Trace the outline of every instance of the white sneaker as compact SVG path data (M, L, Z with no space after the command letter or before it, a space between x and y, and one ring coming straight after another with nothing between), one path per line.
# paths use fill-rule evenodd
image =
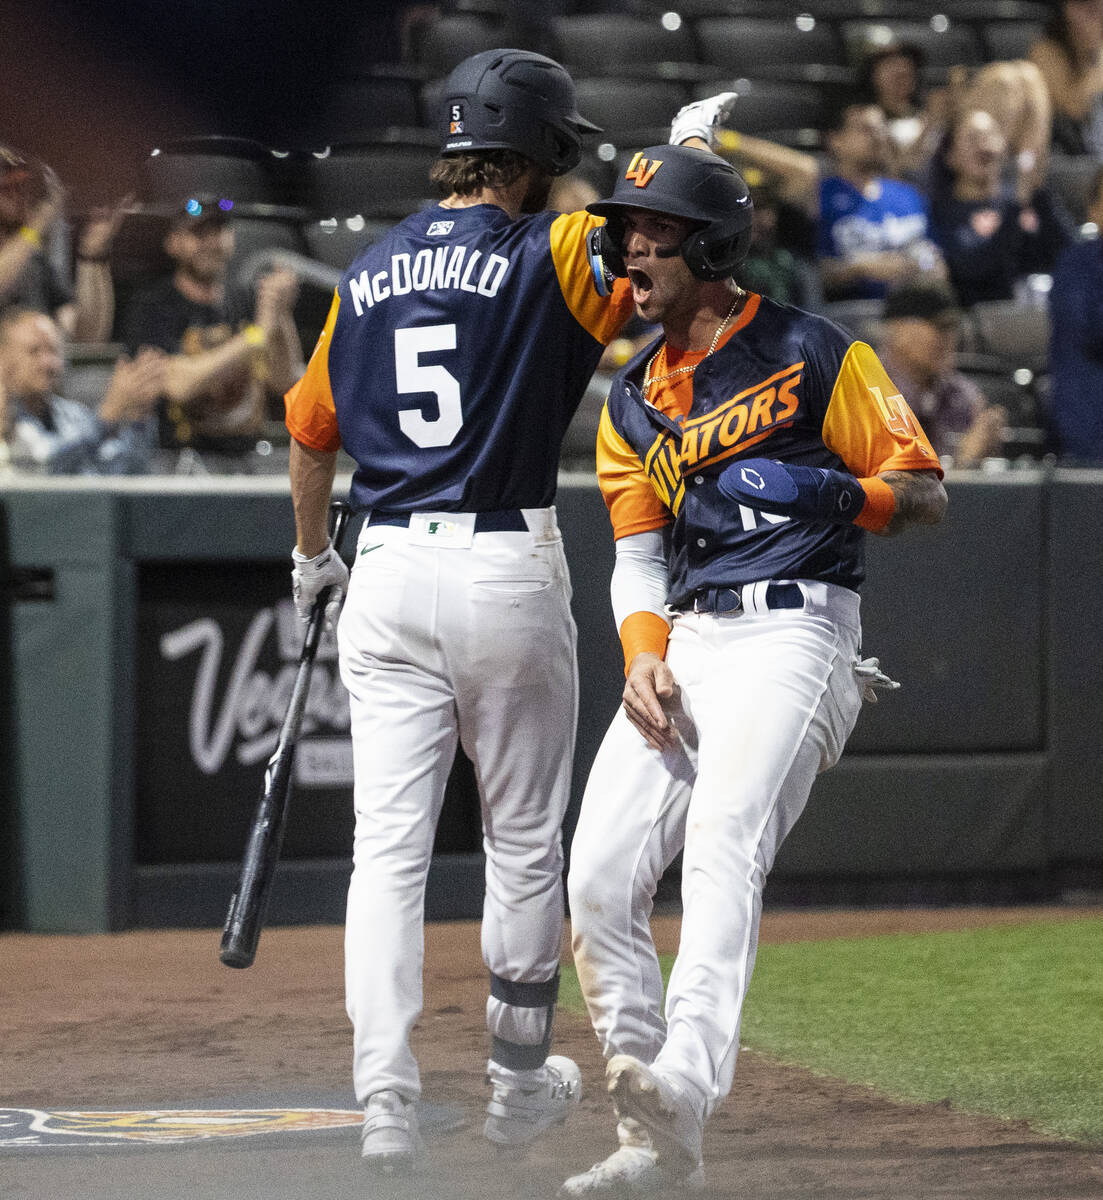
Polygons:
M697 1191L704 1187L704 1167L700 1162L690 1174L680 1179L675 1179L659 1165L648 1133L636 1121L630 1119L619 1122L617 1130L620 1148L584 1173L570 1177L561 1185L558 1195L562 1197L593 1195L628 1197L674 1190Z
M672 1189L699 1191L704 1187L704 1173L701 1165L683 1179L674 1180L658 1165L654 1150L641 1147L623 1146L584 1173L568 1178L561 1186L557 1195L564 1197L599 1195L622 1197L668 1192Z
M383 1090L368 1098L361 1134L361 1156L370 1168L384 1174L404 1174L419 1169L425 1157L425 1147L419 1132L415 1105L404 1101L394 1090Z
M615 1055L609 1062L606 1069L607 1087L612 1096L619 1121L634 1120L649 1134L658 1164L676 1177L689 1176L701 1163L702 1121L688 1098L672 1084L639 1060L629 1055Z
M503 1146L522 1146L532 1141L551 1126L563 1123L572 1109L578 1105L581 1093L581 1078L579 1069L573 1061L563 1056L549 1056L541 1068L515 1072L490 1060L487 1078L493 1089L487 1108L488 1115L484 1127L484 1135L493 1143Z

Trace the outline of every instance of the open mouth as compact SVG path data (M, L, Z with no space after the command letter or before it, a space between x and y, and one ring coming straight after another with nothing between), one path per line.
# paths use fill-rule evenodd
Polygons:
M653 282L650 276L643 270L637 267L629 267L626 272L632 288L633 300L638 304L645 302L653 289Z

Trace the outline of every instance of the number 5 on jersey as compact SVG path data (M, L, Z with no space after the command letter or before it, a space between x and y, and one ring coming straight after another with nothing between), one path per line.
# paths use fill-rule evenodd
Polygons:
M400 409L398 414L401 431L417 446L425 448L439 447L451 444L462 426L463 418L459 383L453 375L439 364L424 365L419 361L421 354L456 349L456 328L454 324L397 329L394 336L395 362L397 390L400 394L433 394L437 397L438 416L429 420L420 408Z

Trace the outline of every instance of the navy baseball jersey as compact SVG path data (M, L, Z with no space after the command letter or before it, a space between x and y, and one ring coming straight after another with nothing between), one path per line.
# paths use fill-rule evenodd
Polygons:
M495 205L454 209L432 206L405 219L355 261L338 285L328 319L304 376L287 395L287 426L296 440L321 451L343 447L357 464L350 498L356 509L467 511L545 507L553 502L561 441L603 350L633 311L629 289L621 280L610 298L599 297L594 288L584 239L599 219L588 214L543 213L515 220Z
M762 513L732 503L717 488L719 472L739 457L763 457L815 467L834 468L865 478L889 470L939 470L939 461L920 425L870 348L824 318L752 294L713 355L681 354L656 341L628 364L613 381L599 429L597 459L599 479L617 538L673 523L669 602L676 607L700 588L782 579L819 580L857 589L863 577L863 530L852 524L804 521ZM671 378L645 402L641 390L647 365L654 360L652 379L696 362L695 371Z

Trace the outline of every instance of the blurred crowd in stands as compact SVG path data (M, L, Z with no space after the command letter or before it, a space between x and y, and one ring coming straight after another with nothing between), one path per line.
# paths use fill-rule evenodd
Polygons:
M427 174L439 141L435 98L454 63L482 49L511 44L556 56L577 79L580 111L603 127L577 171L558 181L550 206L569 212L606 193L636 147L665 140L670 118L688 100L726 90L737 94L718 149L744 172L755 200L754 241L738 281L773 298L826 314L876 348L942 454L954 466L999 469L1042 461L1103 466L1103 0L952 0L936 12L909 0L814 0L798 15L778 0L591 1L458 0L383 6L385 26L372 49L349 45L349 66L334 69L324 103L273 147L227 127L151 147L141 192L103 210L71 212L63 179L20 147L17 129L0 149L0 471L105 474L257 472L283 470L282 395L302 370L343 267L390 223L433 200ZM564 467L589 470L607 375L654 334L639 325L611 346L564 444Z

